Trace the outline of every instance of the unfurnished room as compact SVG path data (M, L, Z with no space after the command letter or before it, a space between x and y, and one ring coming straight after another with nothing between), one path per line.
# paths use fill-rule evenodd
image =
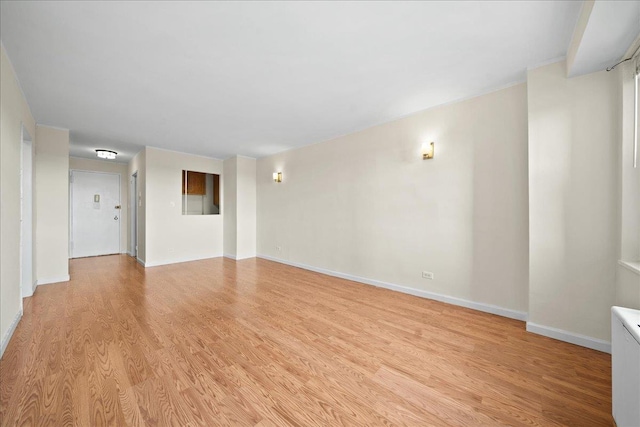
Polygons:
M0 1L0 426L570 426L640 427L640 1Z

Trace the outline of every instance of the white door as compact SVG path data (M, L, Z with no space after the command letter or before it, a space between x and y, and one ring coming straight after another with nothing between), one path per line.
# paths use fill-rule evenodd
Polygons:
M120 176L116 174L79 171L71 171L71 197L72 211L71 220L72 224L71 249L71 257L73 258L115 254L120 252Z

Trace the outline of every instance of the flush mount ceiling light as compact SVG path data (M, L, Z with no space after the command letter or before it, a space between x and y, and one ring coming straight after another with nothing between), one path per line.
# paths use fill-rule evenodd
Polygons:
M117 152L109 150L102 149L98 149L94 151L96 151L97 155L99 158L112 160L116 158L117 154Z

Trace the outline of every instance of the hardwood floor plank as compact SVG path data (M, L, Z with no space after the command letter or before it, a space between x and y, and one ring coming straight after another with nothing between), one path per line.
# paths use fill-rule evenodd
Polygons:
M33 297L25 299L24 314L0 362L0 426L34 425L117 426L370 426L458 426L469 425L586 426L611 425L611 355L527 333L522 322L327 276L260 259L237 261L221 258L143 269L134 259L121 255L71 260L71 282L41 286Z

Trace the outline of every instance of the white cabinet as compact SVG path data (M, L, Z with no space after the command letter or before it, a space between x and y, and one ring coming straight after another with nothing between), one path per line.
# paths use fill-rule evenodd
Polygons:
M618 427L640 427L640 311L621 307L612 307L612 380L613 402L613 416Z

